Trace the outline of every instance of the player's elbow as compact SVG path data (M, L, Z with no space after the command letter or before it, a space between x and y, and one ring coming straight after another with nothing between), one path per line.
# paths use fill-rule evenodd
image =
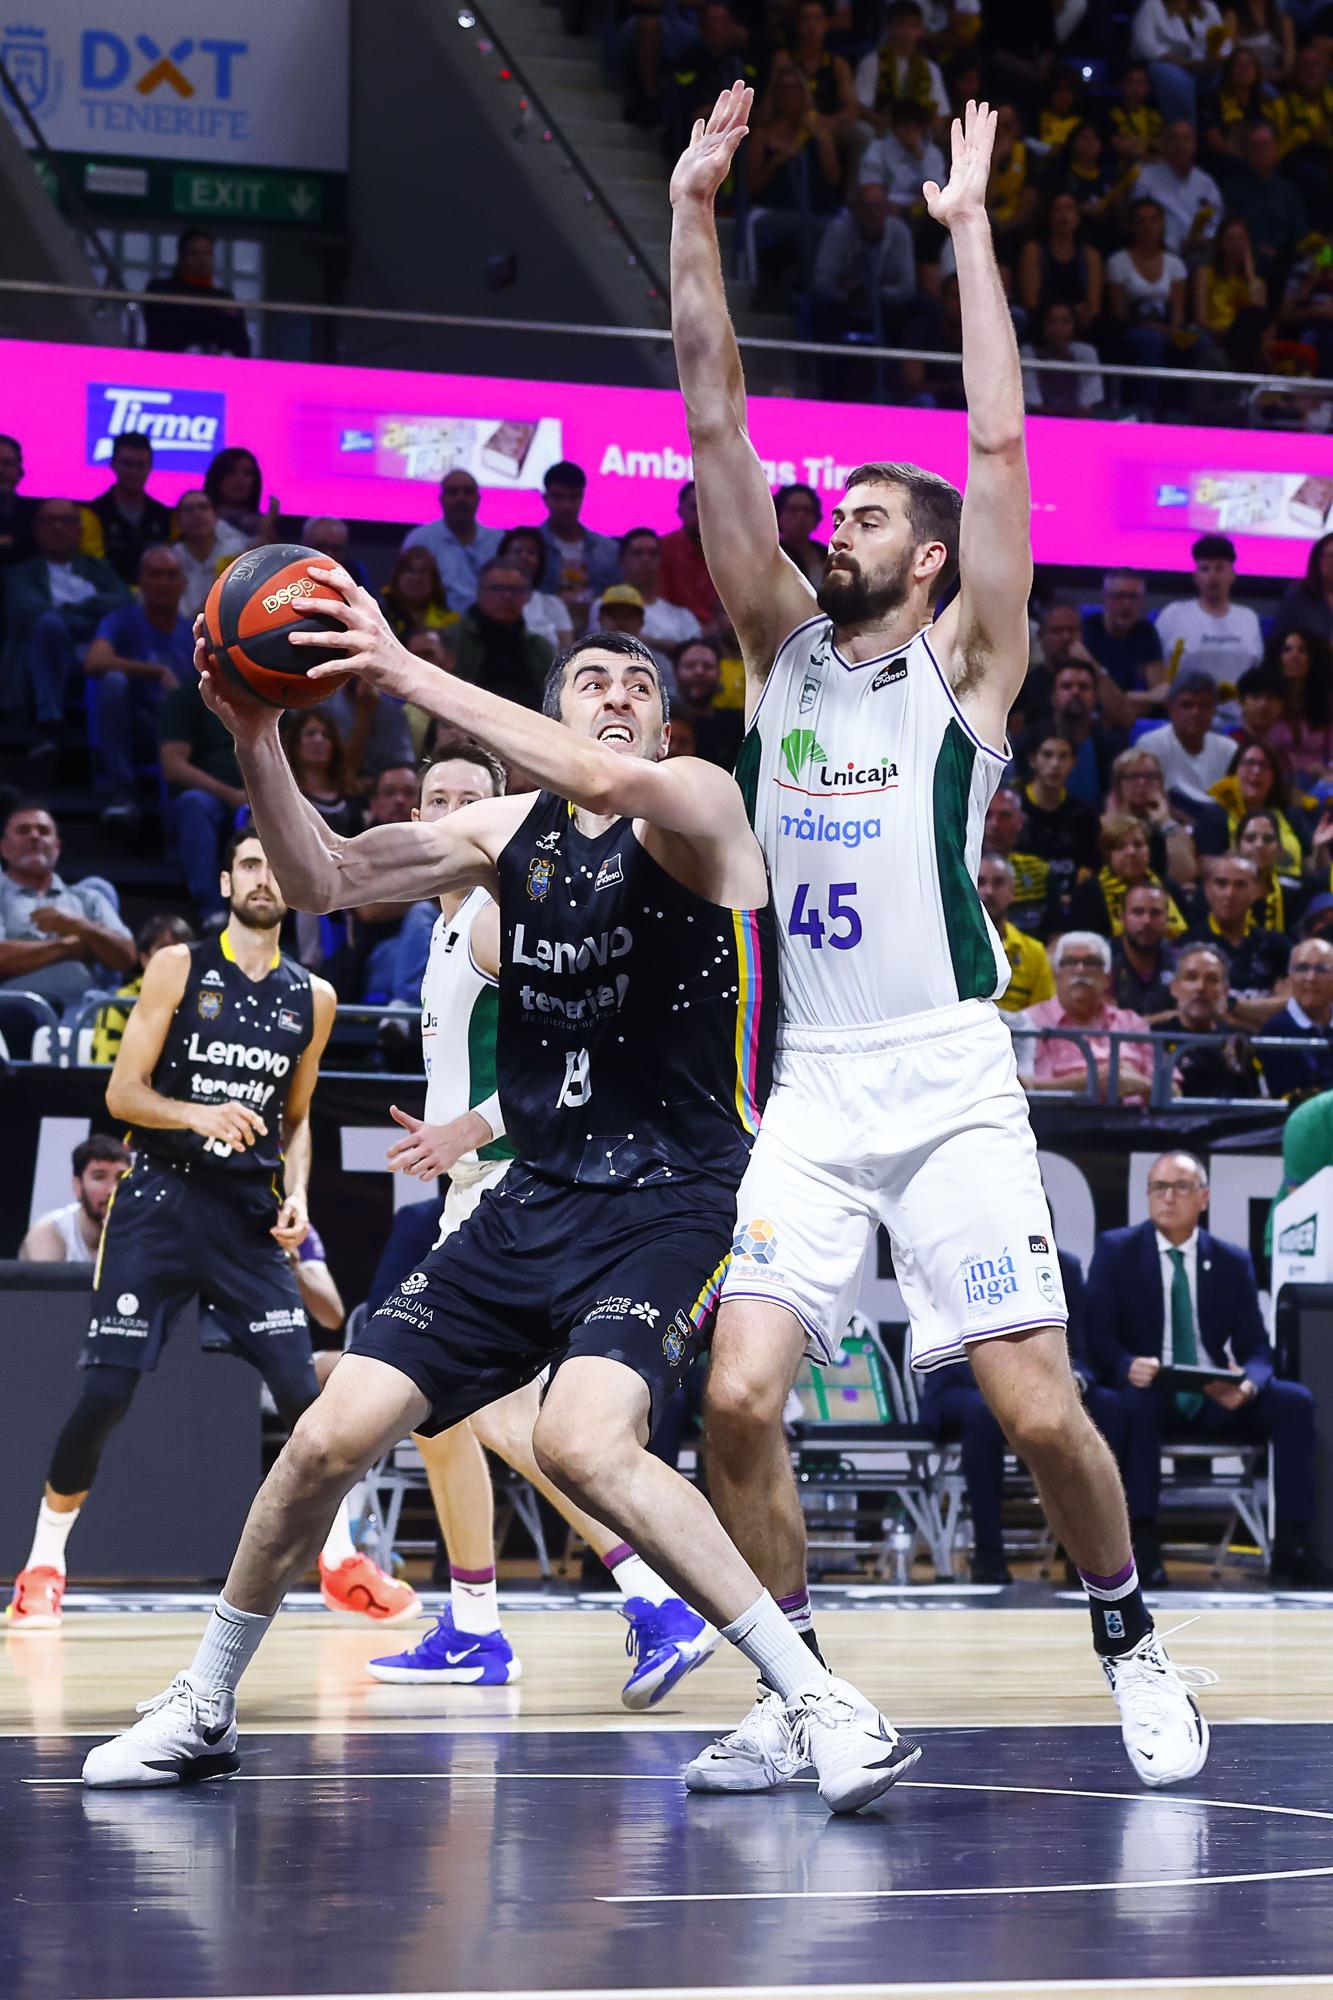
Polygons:
M969 446L972 451L1017 470L1024 463L1025 449L1024 411L1020 401L1012 411L969 419Z

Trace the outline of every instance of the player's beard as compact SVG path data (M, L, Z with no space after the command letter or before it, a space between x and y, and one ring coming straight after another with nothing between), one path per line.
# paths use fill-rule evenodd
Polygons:
M836 568L827 568L817 594L818 607L841 629L854 629L876 623L901 605L907 597L909 562L905 557L895 570L872 581L865 576L853 556L839 555Z
M252 895L242 900L233 899L230 906L230 915L245 927L261 931L278 930L287 913L287 905L279 898L274 898L256 908Z

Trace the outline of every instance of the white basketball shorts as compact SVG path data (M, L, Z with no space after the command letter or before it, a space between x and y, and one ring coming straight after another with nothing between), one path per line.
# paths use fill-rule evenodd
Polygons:
M890 1236L896 1276L908 1310L913 1368L924 1371L963 1357L970 1342L1067 1321L1067 1309L1026 1100L1018 1080L1009 1031L992 1002L971 1000L862 1030L780 1030L774 1086L738 1197L738 1223L722 1299L759 1299L788 1307L806 1328L810 1358L824 1364L835 1358L881 1221Z

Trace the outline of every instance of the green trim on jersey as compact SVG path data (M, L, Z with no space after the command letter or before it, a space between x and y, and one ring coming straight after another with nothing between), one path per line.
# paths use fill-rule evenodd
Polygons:
M488 984L478 996L472 1008L468 1026L468 1053L470 1093L474 1105L483 1103L497 1091L496 1050L499 996L497 987ZM509 1160L515 1157L513 1145L503 1137L477 1149L477 1159L485 1161Z
M763 745L757 721L750 726L743 739L734 768L734 778L741 792L750 825L755 828Z
M948 946L959 1000L993 997L1000 981L978 891L966 866L966 843L971 787L976 758L976 747L952 717L940 746L933 777L933 817L936 860Z

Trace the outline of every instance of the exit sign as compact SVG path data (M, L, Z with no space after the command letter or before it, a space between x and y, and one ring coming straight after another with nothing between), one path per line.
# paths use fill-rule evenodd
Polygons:
M312 224L322 220L325 202L323 177L316 174L301 175L256 171L220 170L192 167L175 169L172 178L172 208L177 214L229 221L258 221L282 223Z

